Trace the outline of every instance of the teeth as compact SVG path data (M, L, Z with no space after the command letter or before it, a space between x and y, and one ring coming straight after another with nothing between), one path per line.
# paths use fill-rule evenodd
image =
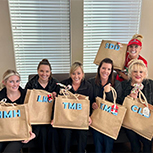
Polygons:
M44 79L48 77L42 77Z
M131 51L132 54L136 53L136 51Z
M13 89L17 89L17 87L13 87Z
M107 74L103 74L103 76L107 76Z

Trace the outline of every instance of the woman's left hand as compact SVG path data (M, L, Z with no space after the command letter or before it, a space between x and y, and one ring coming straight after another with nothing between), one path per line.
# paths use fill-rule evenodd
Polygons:
M31 130L29 133L30 133L30 139L28 140L23 140L22 143L28 143L28 142L36 137L35 132L34 134Z
M51 120L51 125L53 125L53 120Z
M91 125L92 121L91 117L89 117L89 127Z
M110 88L111 84L109 82L104 88L105 93L106 92L110 92L111 89Z
M138 95L138 91L135 91L135 93L130 93L130 95L129 96L135 99L136 99Z
M56 97L57 93L56 92L52 92L54 99Z

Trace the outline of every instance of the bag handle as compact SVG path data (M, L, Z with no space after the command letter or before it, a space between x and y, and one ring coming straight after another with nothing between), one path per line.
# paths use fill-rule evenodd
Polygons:
M77 100L79 100L78 97L80 95L77 96L71 92L65 89L62 89L60 90L61 92L65 97L65 98L69 98L66 96L69 95L73 97Z
M141 103L146 105L148 108L148 103L146 98L144 94L143 94L141 90L139 90L139 99ZM144 99L144 100L141 98L142 96Z
M113 98L113 103L116 104L117 94L116 90L112 87L110 85L111 92L112 90ZM103 98L105 101L106 98L106 94L104 90L103 92Z
M4 98L0 101L0 105L3 106L17 106L17 104L15 103L6 103L7 99L5 98Z

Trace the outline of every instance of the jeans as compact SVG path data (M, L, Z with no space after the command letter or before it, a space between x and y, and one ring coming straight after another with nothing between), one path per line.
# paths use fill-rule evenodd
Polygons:
M111 153L113 149L114 139L111 138L93 129L92 128L93 137L95 148L95 152L98 153Z

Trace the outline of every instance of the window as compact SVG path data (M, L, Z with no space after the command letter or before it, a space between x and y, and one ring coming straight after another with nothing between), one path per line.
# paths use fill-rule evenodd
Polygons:
M10 14L11 18L14 46L16 65L17 70L21 76L21 86L25 87L25 85L28 80L28 74L37 74L37 65L43 58L47 58L50 62L52 67L52 74L59 73L64 73L69 72L71 62L70 59L70 4L69 0L13 0L9 0Z
M88 0L84 0L84 11L83 42L83 59L84 71L87 72L96 72L97 70L97 66L93 63L102 40L108 40L117 41L123 43L128 43L128 42L134 34L139 33L139 26L141 10L141 0Z

